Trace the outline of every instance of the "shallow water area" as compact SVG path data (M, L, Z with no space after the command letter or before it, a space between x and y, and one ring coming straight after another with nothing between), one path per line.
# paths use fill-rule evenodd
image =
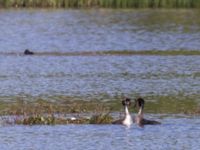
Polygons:
M119 125L66 125L44 126L22 126L18 125L10 126L6 126L0 127L0 144L2 150L20 149L21 150L26 149L49 150L60 149L58 150L71 149L77 150L86 149L99 149L97 150L109 149L113 150L130 149L159 149L163 150L168 149L196 149L200 146L199 141L200 132L199 134L200 127L198 125L200 121L199 117L189 116L181 117L177 117L173 116L160 119L162 125L151 126L146 126L142 128L133 125L129 128Z

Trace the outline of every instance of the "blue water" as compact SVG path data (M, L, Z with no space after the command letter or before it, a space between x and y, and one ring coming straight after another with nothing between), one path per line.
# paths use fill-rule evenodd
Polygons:
M187 95L198 94L200 91L199 86L200 82L199 78L200 62L199 56L81 56L57 56L52 54L55 52L91 51L112 50L178 50L184 49L189 50L199 50L200 44L200 20L199 11L190 9L186 10L154 10L150 9L138 10L93 9L85 9L77 10L71 9L67 10L57 9L2 9L0 12L0 28L1 32L0 41L0 98L5 101L16 99L11 97L28 97L28 99L33 96L40 97L59 96L72 96L84 97L87 99L99 98L97 99L109 99L114 96L124 94L129 96L142 95L163 95L183 93ZM35 52L52 52L51 56L46 55L42 56L27 57L23 57L22 52L28 48ZM6 55L12 52L17 55Z
M179 9L165 10L154 10L150 9L138 10L93 9L72 10L72 9L67 10L51 9L15 9L8 10L2 9L0 12L0 29L1 33L0 40L0 52L21 52L27 48L37 51L69 52L74 51L118 50L178 50L182 49L191 50L199 50L200 44L200 14L198 10L192 9L183 10Z
M118 102L117 96L121 98L122 95L134 97L140 95L185 95L190 96L195 95L195 100L198 100L200 89L200 56L80 56L28 56L18 55L28 48L36 52L59 52L116 50L179 50L183 49L190 50L199 50L200 46L200 14L198 10L191 9L183 10L155 10L151 9L143 10L121 10L99 9L80 10L28 9L9 9L11 10L1 9L0 14L0 101L15 101L19 99L28 100L43 98L48 100L48 97L55 101L69 96L70 100L74 100L78 97L82 100L110 100L113 98ZM96 149L101 150L109 149L112 150L120 150L124 149L129 150L136 149L181 150L185 149L197 150L200 146L200 126L199 128L200 120L198 116L186 116L178 117L171 114L166 117L151 116L162 122L162 125L156 126L148 126L141 128L134 125L129 129L123 126L105 125L66 125L44 126L33 126L5 125L0 119L0 150L64 150L68 149L79 150L85 149L90 150ZM6 55L12 52L17 55Z
M198 95L200 91L200 82L199 78L200 64L199 56L73 56L69 57L51 56L35 56L31 57L21 56L0 56L0 82L1 80L0 89L0 93L1 99L5 101L10 99L12 100L17 99L11 97L22 97L26 98L30 101L30 97L42 97L46 98L52 96L64 96L79 97L82 99L105 99L110 100L111 97L123 94L128 96L145 95L177 95L182 92L186 95Z
M184 118L168 117L161 119L162 125L152 126L146 126L142 128L133 125L130 129L120 125L73 125L39 126L12 126L0 127L0 150L25 150L29 149L40 150L64 150L68 149L79 150L85 149L90 150L96 149L101 150L107 149L114 150L120 150L125 149L129 150L136 149L141 150L148 149L152 149L166 150L170 149L179 150L187 149L194 150L198 149L200 145L199 135L200 136L199 130L200 130L199 125L200 121L199 117L189 117L185 116Z

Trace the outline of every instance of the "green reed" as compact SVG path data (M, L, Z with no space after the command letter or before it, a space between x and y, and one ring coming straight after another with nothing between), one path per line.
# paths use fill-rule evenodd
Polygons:
M200 0L0 0L0 7L44 7L63 8L76 8L93 7L112 8L200 8Z

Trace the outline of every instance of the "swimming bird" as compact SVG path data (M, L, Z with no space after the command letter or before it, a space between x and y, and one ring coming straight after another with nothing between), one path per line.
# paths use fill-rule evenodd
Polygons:
M33 55L35 53L33 52L28 49L27 48L24 52L24 55Z
M140 97L136 99L135 102L135 107L138 107L139 109L138 113L135 118L135 123L140 126L149 125L156 125L161 124L161 123L157 121L144 119L143 115L144 117L144 106L145 102L143 98Z
M122 99L122 104L124 107L124 111L125 115L123 119L120 119L112 122L112 124L121 124L129 127L133 124L133 120L129 112L128 108L131 104L131 99L127 98L123 100Z

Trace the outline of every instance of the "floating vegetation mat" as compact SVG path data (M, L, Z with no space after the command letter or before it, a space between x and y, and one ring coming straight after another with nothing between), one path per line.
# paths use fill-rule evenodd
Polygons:
M17 124L28 125L47 125L64 124L111 124L113 120L113 117L111 115L107 114L97 114L99 115L94 115L91 117L73 117L69 118L61 117L56 117L53 115L47 115L49 116L43 115L39 115L23 117L18 119L13 119L15 120L11 123Z
M66 100L52 102L49 100L37 99L31 102L26 101L28 100L19 99L13 102L8 102L0 101L0 118L8 124L38 125L44 125L67 124L110 124L116 119L123 117L123 109L120 99L113 100L105 102L101 102L97 100L93 100L89 101L81 100L69 100L63 97ZM145 96L144 99L146 100L145 107L145 113L158 114L175 114L200 115L200 108L199 103L200 95L188 95L178 94L180 95L160 96ZM132 101L132 105L130 108L130 113L135 113L138 111L133 107L134 103L134 98ZM118 116L113 116L112 114L117 112Z
M35 54L30 56L95 56L116 55L124 56L131 55L153 55L168 56L185 55L185 56L189 55L200 55L200 50L142 50L138 51L132 50L118 50L100 51L86 51L78 52L80 51L70 52L45 52L37 50L37 51L33 53ZM24 56L23 51L22 53L8 52L0 52L0 55L11 56Z

